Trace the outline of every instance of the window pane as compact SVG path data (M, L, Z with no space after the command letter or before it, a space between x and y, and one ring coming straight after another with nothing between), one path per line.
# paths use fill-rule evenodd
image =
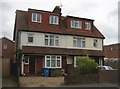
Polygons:
M82 47L85 47L85 38L82 38Z
M85 28L89 30L91 27L91 26L90 22L85 22Z
M55 56L51 56L51 67L56 67L56 60L55 62L56 57Z
M47 60L46 62L46 66L49 67L50 67L50 60Z
M59 46L57 45L59 44L57 38L55 41L55 46Z
M3 44L3 49L7 49L7 44L5 44L4 46Z
M28 42L33 42L33 37L28 37Z
M77 47L81 47L81 39L79 37L77 40Z
M57 18L58 17L54 16L54 23L57 23Z
M45 45L48 45L48 39L45 39Z
M97 47L98 41L96 40L94 40L93 46L96 47Z
M60 60L57 60L57 67L60 67Z
M36 21L36 14L33 13L32 16L32 21Z
M85 41L82 41L82 47L85 47Z
M59 56L57 56L57 60L58 60L62 57Z
M53 16L50 16L50 22L52 25L53 21Z
M54 46L54 39L50 39L50 46Z
M41 15L37 14L37 22L40 22L40 16Z
M29 63L29 57L28 56L24 56L24 62L25 64Z
M75 48L77 44L76 40L73 40L73 45Z
M85 28L87 28L87 23L85 23Z
M54 36L52 35L50 35L50 46L54 46Z
M82 23L83 22L79 21L79 26L77 27L82 28Z

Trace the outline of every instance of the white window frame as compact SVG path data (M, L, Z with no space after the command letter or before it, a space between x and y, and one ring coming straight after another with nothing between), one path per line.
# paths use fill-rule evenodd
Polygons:
M3 49L7 49L7 44L4 44L3 47Z
M62 61L61 56L57 55L46 55L45 58L45 68L60 68L62 67ZM51 60L52 56L55 56L55 67L53 67L51 66L51 62L52 58ZM47 64L47 60L51 61L50 62L50 66L48 67ZM58 67L57 65L57 61L60 61L60 66ZM49 58L50 59L47 58L48 56ZM59 57L59 59L56 58Z
M24 56L24 64L27 65L29 64L29 60L29 56ZM25 61L25 57L27 57L27 61L28 61L26 64Z
M85 48L86 46L86 39L81 37L73 37L73 47L78 47ZM83 45L83 42L85 42L85 45ZM80 39L80 43L79 41Z
M71 20L71 28L77 28L82 29L82 21L75 20ZM76 24L77 24L77 25L76 26Z
M34 41L34 34L30 33L28 35L27 42L29 43L33 43ZM28 38L29 40L29 37L32 37L33 41L31 42L29 42Z
M85 22L85 30L90 30L91 28L91 23L89 22Z
M49 46L58 47L59 45L59 36L57 35L49 34L45 34L44 37L44 42L45 40L44 44L45 46ZM50 41L53 40L53 45L50 44ZM47 43L46 45L46 41L47 39ZM54 38L51 38L52 37ZM58 44L58 45L57 46L57 44Z
M98 40L97 39L93 39L93 47L97 48L98 47ZM96 44L94 45L94 44ZM96 46L95 46L96 45Z
M49 23L52 24L58 25L59 24L59 20L58 16L56 16L50 15L49 19Z
M33 13L32 12L32 22L41 23L42 19L42 15L41 14ZM38 22L38 16L40 16L40 20ZM33 20L34 17L33 16L35 15L35 20Z

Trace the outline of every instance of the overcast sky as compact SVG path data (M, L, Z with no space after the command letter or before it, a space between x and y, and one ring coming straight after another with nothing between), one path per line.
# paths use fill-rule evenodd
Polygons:
M30 0L2 0L0 3L1 8L0 9L0 20L1 18L0 26L3 26L1 27L0 28L0 37L5 36L12 40L13 38L13 34L15 19L15 11L18 10L23 10L27 11L28 9L29 8L41 10L52 11L56 5L62 5L62 15L64 16L68 15L85 18L94 19L94 24L105 37L104 43L105 45L117 43L118 41L118 1L120 0Z

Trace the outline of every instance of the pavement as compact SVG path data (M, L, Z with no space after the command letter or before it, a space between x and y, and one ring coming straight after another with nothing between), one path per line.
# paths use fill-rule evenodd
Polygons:
M119 87L120 88L119 84L117 83L97 83L95 84L83 84L71 85L64 85L61 87Z

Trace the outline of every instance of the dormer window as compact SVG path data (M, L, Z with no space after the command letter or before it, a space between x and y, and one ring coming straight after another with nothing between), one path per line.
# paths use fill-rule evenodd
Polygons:
M32 14L32 22L42 23L41 22L41 14L33 13Z
M80 28L81 30L82 26L82 22L81 21L71 20L71 28Z
M58 25L59 24L58 21L58 16L50 16L49 23L52 24Z
M91 23L89 22L85 22L85 30L90 30L91 28Z

